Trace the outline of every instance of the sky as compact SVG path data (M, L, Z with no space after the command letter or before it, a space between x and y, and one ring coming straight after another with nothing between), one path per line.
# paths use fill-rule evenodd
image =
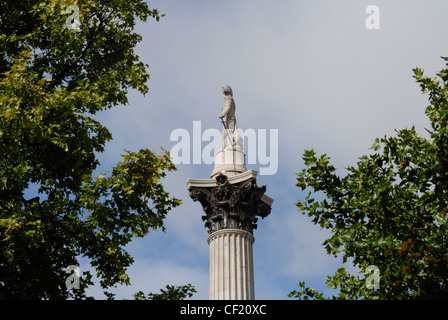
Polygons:
M327 277L333 274L342 263L341 259L326 255L322 242L330 236L329 232L312 223L309 217L298 212L295 203L307 195L296 187L296 174L304 168L302 157L304 151L312 148L319 154L328 154L341 175L363 155L368 154L375 138L394 135L394 130L414 126L422 136L429 125L424 113L428 101L412 77L412 69L419 66L431 77L445 66L440 56L447 56L448 2L431 0L358 1L350 0L238 0L215 1L195 0L154 0L148 4L166 15L158 22L151 20L137 25L136 30L144 38L137 48L139 58L150 66L149 93L145 96L135 92L129 93L129 104L103 112L98 117L112 133L114 140L106 144L106 151L98 156L104 173L120 160L124 149L134 151L145 148L159 153L161 147L169 150L178 142L169 140L172 131L181 128L193 135L193 121L201 121L202 132L209 128L222 129L218 118L223 104L221 88L227 85L232 86L236 107L236 118L241 129L278 130L278 169L274 174L257 176L257 184L267 186L266 194L274 199L271 215L260 221L255 231L254 256L255 299L288 299L288 293L299 288L299 280L327 295L334 293L324 285ZM191 299L208 299L209 259L208 235L202 220L202 206L189 198L186 182L188 178L209 178L213 164L176 164L178 171L168 174L163 183L172 196L182 199L183 204L171 211L165 221L166 232L156 231L141 239L135 239L127 248L136 261L128 270L132 286L120 286L112 290L118 299L131 299L134 292L156 292L167 285L193 284L198 292ZM365 9L374 4L379 10L379 29L367 29L366 23L372 12ZM98 286L88 290L98 299L106 298ZM259 170L263 163L248 164L248 169ZM81 264L81 272L90 268L85 264ZM349 270L356 273L357 269L347 264Z

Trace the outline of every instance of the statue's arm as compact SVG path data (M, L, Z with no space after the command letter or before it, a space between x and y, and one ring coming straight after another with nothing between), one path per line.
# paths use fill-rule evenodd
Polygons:
M219 117L219 118L223 119L222 118L226 117L229 113L231 109L231 102L230 100L226 100L222 108L222 111L220 116Z

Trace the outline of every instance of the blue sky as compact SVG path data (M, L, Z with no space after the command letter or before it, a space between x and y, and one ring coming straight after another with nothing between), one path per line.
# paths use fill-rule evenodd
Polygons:
M180 127L192 132L193 121L201 121L203 130L210 128L221 129L218 117L222 104L221 87L230 85L233 89L239 128L277 129L279 134L278 169L277 174L257 176L258 185L267 185L266 194L275 199L271 215L259 222L254 234L255 299L286 299L289 292L298 288L297 281L305 281L308 286L330 293L323 282L335 272L342 260L327 255L321 244L330 234L311 223L309 217L300 214L294 204L306 196L295 185L295 174L304 167L301 157L304 150L312 148L319 154L327 153L341 174L361 156L367 153L375 138L393 134L395 129L415 126L422 135L428 123L424 114L427 101L412 77L412 68L421 67L431 77L444 66L441 56L447 56L448 46L446 39L448 2L441 0L350 1L248 0L240 1L158 0L150 2L150 6L167 15L158 22L150 21L137 25L137 32L144 37L137 49L141 59L150 65L150 91L145 97L131 91L129 104L104 112L98 116L112 133L114 139L99 156L103 173L119 161L124 149L135 151L144 147L158 152L161 146L169 150L176 143L169 140L171 132ZM171 212L166 220L166 232L157 231L142 239L135 239L128 248L136 263L128 269L132 285L115 288L116 298L131 298L136 291L155 292L167 284L178 285L192 283L198 290L193 299L208 299L209 256L206 230L203 226L201 205L190 200L185 181L189 178L208 178L213 169L213 165L197 164L180 164L177 171L168 175L164 183L170 193L184 202ZM367 5L375 4L380 9L380 30L368 30L365 25ZM99 287L89 289L98 298L104 298ZM82 263L81 272L89 267ZM247 167L257 170L256 164Z

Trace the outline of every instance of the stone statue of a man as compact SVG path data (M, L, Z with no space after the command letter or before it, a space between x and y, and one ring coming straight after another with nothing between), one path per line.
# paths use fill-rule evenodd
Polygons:
M222 87L223 97L225 102L222 108L221 114L219 117L222 121L223 125L222 140L222 149L225 150L226 148L239 149L243 146L241 146L240 138L238 133L236 120L235 115L235 109L236 109L232 90L230 86Z
M222 119L222 120L226 129L234 131L236 126L235 111L235 103L233 98L233 94L232 90L230 86L222 87L223 97L225 101L224 106L223 104L221 115L218 117Z

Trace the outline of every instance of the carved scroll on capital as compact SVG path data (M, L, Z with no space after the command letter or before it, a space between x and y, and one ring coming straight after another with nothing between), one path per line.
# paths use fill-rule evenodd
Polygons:
M247 180L234 184L229 183L226 176L221 174L216 177L217 186L211 187L190 187L189 192L192 199L201 203L205 214L202 218L210 234L221 229L241 229L252 233L257 227L257 216L265 217L270 214L271 209L270 205L264 203L261 199L266 190L266 186L258 187L256 183L256 179L252 177Z

